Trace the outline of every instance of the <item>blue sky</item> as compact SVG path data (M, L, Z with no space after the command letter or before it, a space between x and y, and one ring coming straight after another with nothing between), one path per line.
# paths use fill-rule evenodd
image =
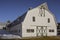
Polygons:
M29 7L33 7L32 8L36 7L41 4L45 2L47 2L48 6L50 10L50 12L51 10L54 15L55 15L57 22L60 22L60 0L0 0L0 22L6 22L8 20L12 21L15 20L15 19L23 14L25 14L23 13L27 11Z

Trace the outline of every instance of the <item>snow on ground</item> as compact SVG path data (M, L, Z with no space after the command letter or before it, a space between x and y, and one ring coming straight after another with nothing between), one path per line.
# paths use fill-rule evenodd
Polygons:
M5 30L0 30L0 38L5 39L16 39L14 38L18 39L22 38L21 37L17 35L12 34L8 32Z

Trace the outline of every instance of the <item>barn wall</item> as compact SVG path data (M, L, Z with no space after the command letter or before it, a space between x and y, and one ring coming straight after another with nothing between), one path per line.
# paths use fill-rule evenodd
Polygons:
M12 27L10 30L11 33L16 34L22 36L22 24L18 24L18 25Z
M41 16L41 12L40 9L38 7L31 10L30 11L29 10L26 16L25 20L24 19L23 26L22 26L22 30L24 31L22 32L24 37L27 35L30 36L32 35L32 33L27 33L25 32L27 28L28 29L28 28L34 28L34 31L37 26L47 26L47 36L56 36L57 35L57 27L56 27L56 23L55 23L54 16L49 11L45 10L45 16ZM55 31L50 33L50 34L49 29L53 29ZM32 21L32 17L35 17L35 22ZM50 23L48 23L48 18L50 18ZM35 37L36 36L36 33L33 33ZM34 26L36 26L34 27ZM44 14L43 15L44 15ZM32 27L33 26L33 27ZM36 31L35 32L36 32Z

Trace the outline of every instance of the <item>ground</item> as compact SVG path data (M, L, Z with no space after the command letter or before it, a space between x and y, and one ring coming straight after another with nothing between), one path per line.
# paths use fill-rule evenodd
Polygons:
M55 36L57 37L54 36L52 37L33 37L29 38L17 39L0 39L1 40L60 40L60 36Z

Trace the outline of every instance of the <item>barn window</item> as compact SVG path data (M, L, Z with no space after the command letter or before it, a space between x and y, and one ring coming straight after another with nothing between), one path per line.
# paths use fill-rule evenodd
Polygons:
M34 32L34 29L27 29L27 31L28 33L33 32Z
M41 16L44 17L45 17L45 7L43 6L41 6L40 10L41 8Z
M48 23L50 23L50 18L48 18Z
M35 22L35 17L33 17L33 22Z
M52 29L50 29L49 32L54 32L54 30Z

